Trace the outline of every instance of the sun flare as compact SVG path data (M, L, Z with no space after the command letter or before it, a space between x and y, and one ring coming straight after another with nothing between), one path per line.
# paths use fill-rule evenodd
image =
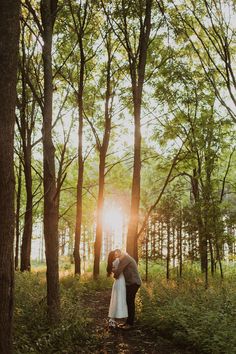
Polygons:
M103 216L104 222L107 226L119 228L122 227L123 221L123 216L121 210L120 210L117 208L113 207L110 209L105 210Z
M113 206L106 205L103 212L103 220L104 228L109 231L112 238L113 247L116 248L122 248L124 240L124 215L121 208L119 206L111 205Z

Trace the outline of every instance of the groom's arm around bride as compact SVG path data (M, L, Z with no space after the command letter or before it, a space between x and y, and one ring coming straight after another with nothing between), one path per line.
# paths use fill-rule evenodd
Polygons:
M125 326L122 328L127 329L131 327L129 326L133 326L135 313L135 297L138 290L141 284L141 280L135 260L129 255L127 253L123 253L119 250L115 250L116 255L120 261L118 267L114 272L114 277L117 279L122 272L123 272L125 278L126 286L126 298L128 309L128 317Z

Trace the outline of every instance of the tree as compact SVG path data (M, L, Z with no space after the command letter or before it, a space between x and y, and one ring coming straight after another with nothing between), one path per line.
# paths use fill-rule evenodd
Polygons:
M22 164L19 158L19 164L18 168L16 168L17 183L16 200L16 217L15 236L15 270L18 270L19 264L19 254L20 234L20 212L22 189Z
M151 27L152 0L145 0L144 2L136 1L127 2L123 0L120 2L115 2L114 10L112 15L113 29L125 51L128 59L128 68L131 80L132 99L133 107L134 135L134 153L133 172L131 198L130 217L127 238L127 252L137 260L138 256L137 238L139 218L140 194L140 190L141 154L141 116L142 98L144 81ZM107 12L108 18L110 13Z
M40 5L42 24L42 35L44 42L42 55L43 59L44 75L44 92L43 117L43 174L44 196L44 230L47 270L47 301L49 316L53 319L58 317L60 305L59 286L59 276L58 253L59 246L58 235L59 199L58 193L59 193L58 187L56 182L55 161L55 148L53 144L52 135L53 84L52 61L52 45L53 29L56 18L57 10L57 0L41 0Z
M233 58L235 50L235 34L234 19L232 15L235 11L235 5L234 1L230 0L224 3L220 0L212 1L202 0L197 4L192 0L188 3L177 3L173 0L174 10L172 14L172 23L177 36L189 42L200 63L205 74L206 79L212 87L218 100L227 111L235 123L236 121L236 115L235 111L236 101L234 93L236 86L236 81ZM227 100L225 96L225 89L228 93Z
M14 255L13 251L14 241L14 190L15 186L14 179L13 150L16 95L17 62L19 33L19 19L20 1L4 0L0 4L1 21L0 26L0 69L1 73L0 82L0 282L1 286L0 297L0 352L6 354L12 353L12 326L13 304L14 274Z
M104 129L103 134L102 141L100 141L99 137L94 127L93 128L99 153L99 174L98 189L97 210L96 231L96 235L94 249L94 263L93 274L96 278L99 274L99 266L101 249L103 230L103 219L104 197L105 178L106 172L106 161L108 148L109 146L111 129L112 111L112 105L114 93L114 87L113 89L114 81L114 73L112 73L112 62L114 58L114 46L112 42L112 36L111 30L112 29L108 28L104 39L107 55L107 60L105 66L104 75L106 80L105 89L105 99L104 122Z
M76 91L78 110L78 167L77 190L76 218L75 227L74 259L75 261L75 274L81 274L81 268L80 246L81 236L82 216L83 204L83 199L82 194L83 190L84 168L83 143L84 110L84 94L86 70L86 64L92 57L88 53L90 49L87 44L87 36L91 34L91 23L93 19L94 13L93 5L89 5L89 1L85 1L84 3L80 2L78 7L70 0L68 1L73 23L73 27L77 37L77 41L79 45L79 71L77 81L78 88Z
M47 298L48 312L50 319L54 320L58 317L60 307L59 284L59 276L58 253L59 248L58 231L59 207L59 197L60 185L57 185L55 161L55 148L53 143L52 134L53 122L52 124L53 112L53 81L52 58L52 53L53 31L58 9L58 0L40 0L40 10L36 4L34 8L29 0L25 0L25 6L31 14L38 31L38 36L41 36L43 40L42 54L43 70L43 92L42 97L39 96L29 77L26 76L27 83L31 89L34 96L41 109L43 118L42 131L43 155L43 185L44 193L43 197L44 207L44 213L43 218L44 230L45 248L47 268ZM40 22L39 9L42 17ZM33 34L35 35L34 31L30 28Z
M32 34L27 41L26 28L26 22L23 22L21 28L20 55L21 53L20 64L20 82L18 86L18 101L19 117L16 113L16 121L20 133L22 148L22 153L20 157L24 172L26 195L26 203L24 217L24 226L22 238L21 253L21 262L20 271L30 271L31 267L30 257L31 253L32 226L33 222L33 201L32 178L32 137L35 125L36 107L36 103L35 99L31 100L32 92L27 86L27 81L26 76L29 75L32 57L34 56L35 46L33 46L32 53L26 53L26 46L31 49L30 45L30 38L32 41ZM19 88L20 83L21 85L21 91Z

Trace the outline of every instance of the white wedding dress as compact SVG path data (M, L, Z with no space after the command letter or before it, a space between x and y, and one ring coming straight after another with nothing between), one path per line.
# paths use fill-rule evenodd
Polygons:
M118 279L115 280L113 284L110 302L109 311L108 317L114 319L124 318L128 317L128 312L126 300L126 288L125 279L123 273L121 273ZM113 261L113 268L116 270L119 264L119 258L118 258Z

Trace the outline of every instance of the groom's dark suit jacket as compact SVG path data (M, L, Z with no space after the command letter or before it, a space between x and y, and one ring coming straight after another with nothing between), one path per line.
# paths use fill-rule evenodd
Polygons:
M123 254L120 258L120 262L117 269L114 272L114 277L117 278L118 278L121 273L123 272L125 279L126 285L129 285L136 284L140 286L141 284L141 279L138 270L136 262L131 256L127 254Z

